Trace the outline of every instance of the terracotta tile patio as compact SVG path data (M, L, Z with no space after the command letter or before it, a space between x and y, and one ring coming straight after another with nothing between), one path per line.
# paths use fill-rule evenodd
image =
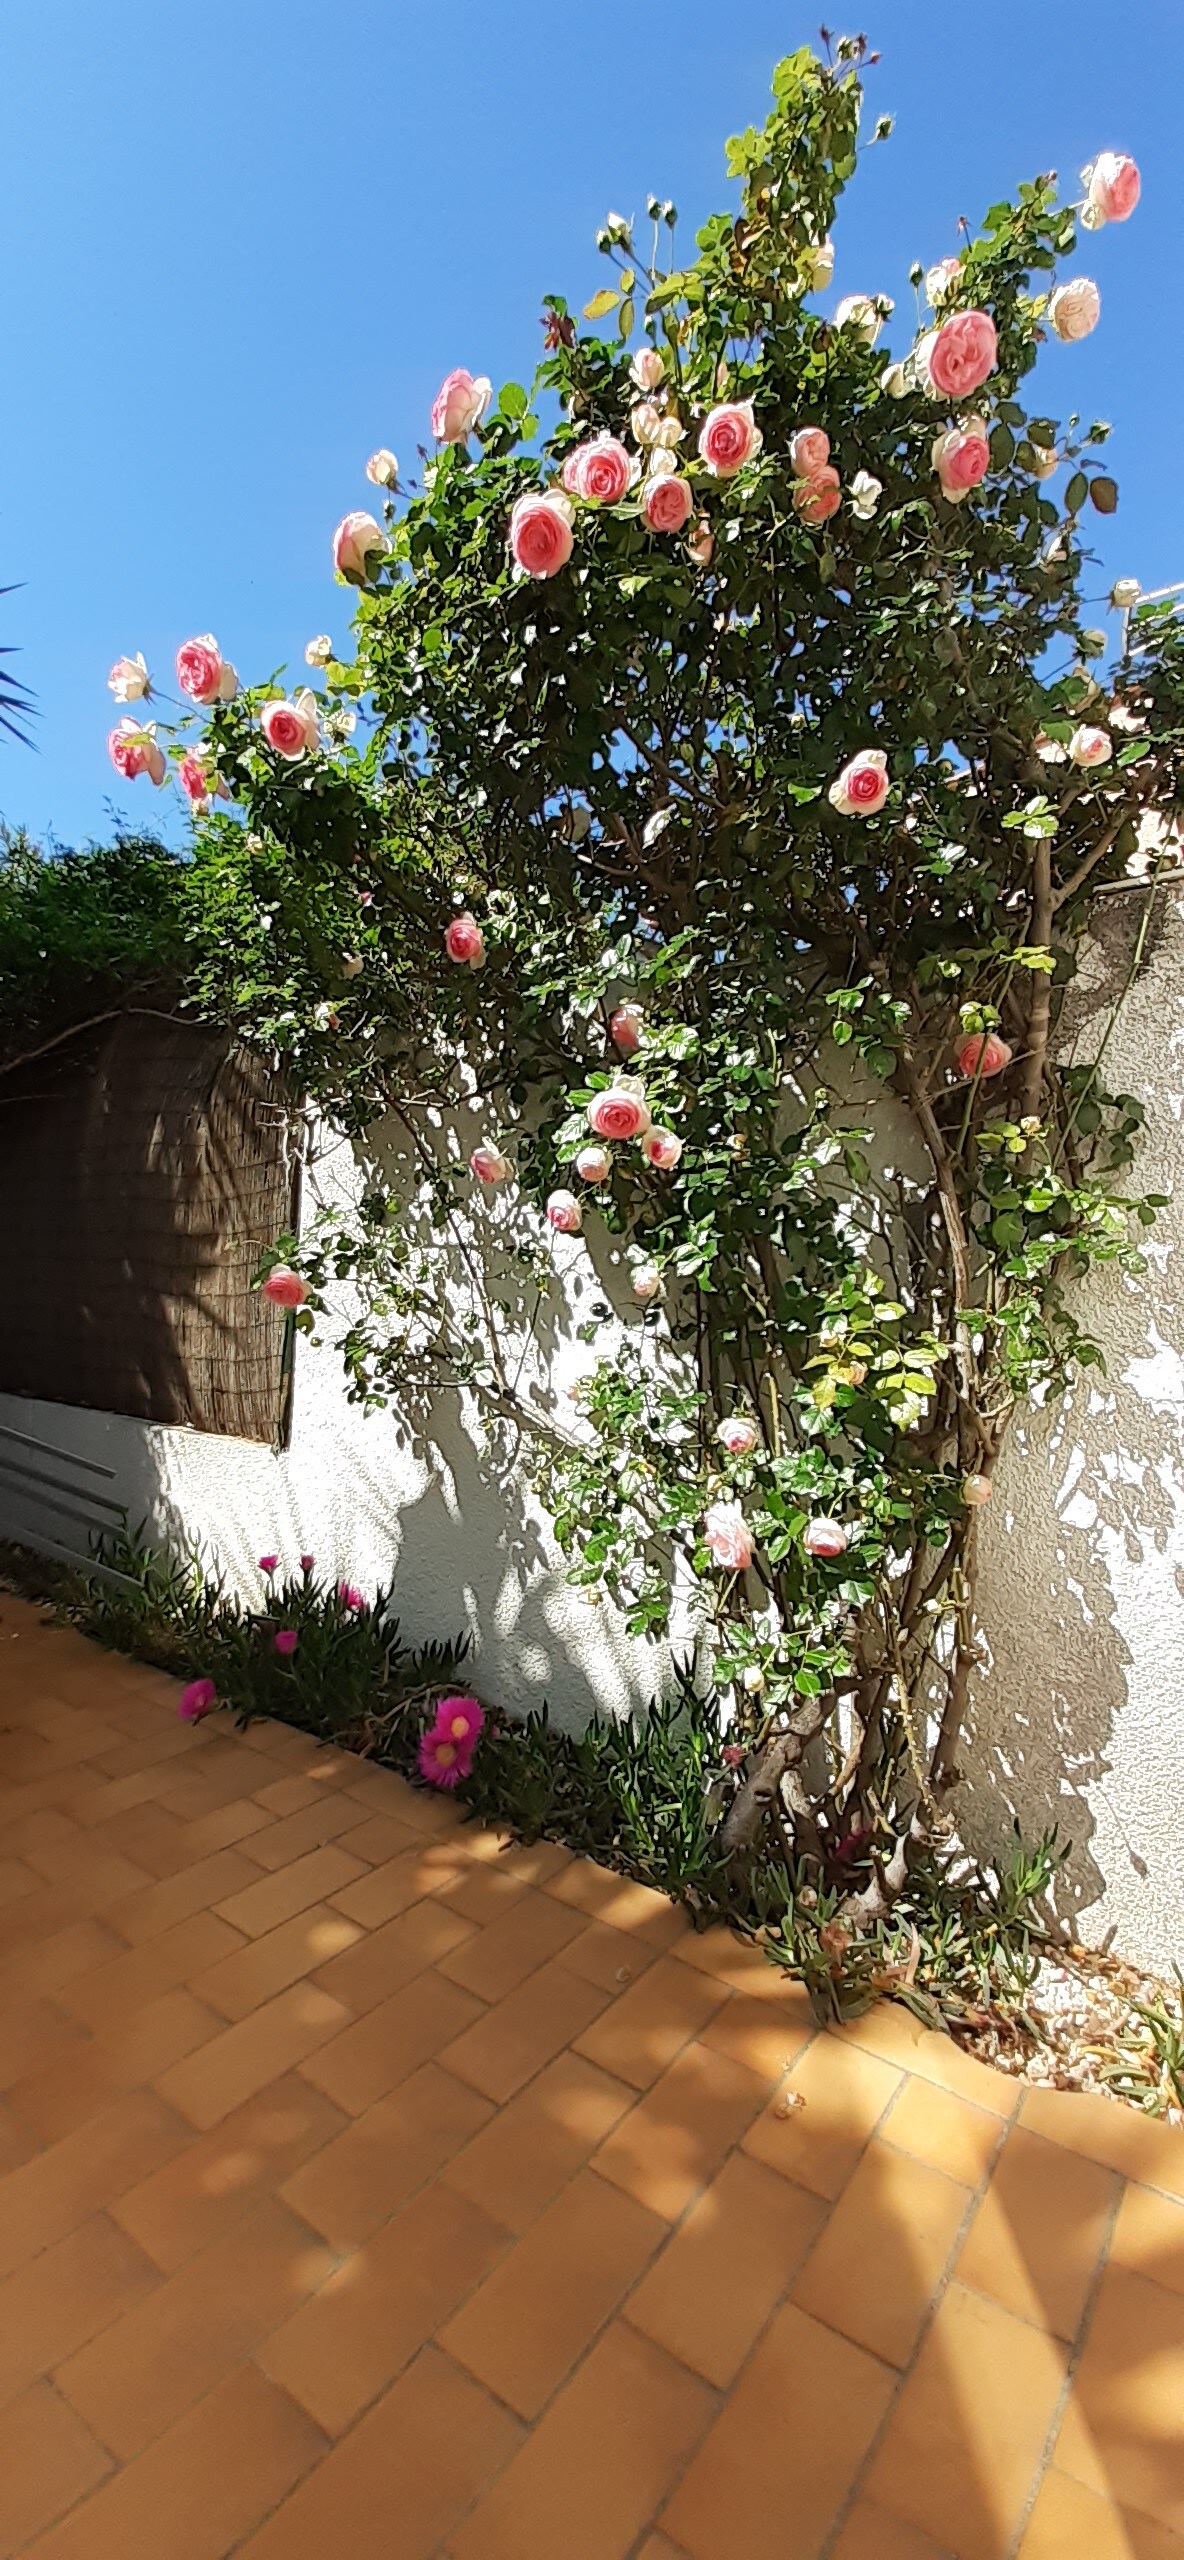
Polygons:
M178 1725L175 1688L0 1595L0 2560L767 2560L1184 2560L1184 2136L1099 2100L1022 2091L885 2006L842 2036L814 2031L802 1996L730 1935L695 1936L660 1897L545 1845L528 1851L460 1824L454 1807L278 1726Z

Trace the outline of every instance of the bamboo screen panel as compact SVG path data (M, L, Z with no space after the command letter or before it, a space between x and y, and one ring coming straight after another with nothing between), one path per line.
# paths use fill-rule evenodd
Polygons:
M7 1231L0 1257L0 1391L265 1442L285 1436L284 1323L250 1285L261 1249L294 1220L298 1199L284 1144L284 1096L262 1061L206 1028L128 1013L0 1076L0 1191Z

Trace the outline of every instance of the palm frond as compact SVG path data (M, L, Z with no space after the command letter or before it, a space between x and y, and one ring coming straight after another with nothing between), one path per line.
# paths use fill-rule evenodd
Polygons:
M0 728L20 743L31 743L27 723L37 716L33 694L0 663ZM12 646L0 646L0 661L17 653ZM16 591L10 586L0 587L0 596Z

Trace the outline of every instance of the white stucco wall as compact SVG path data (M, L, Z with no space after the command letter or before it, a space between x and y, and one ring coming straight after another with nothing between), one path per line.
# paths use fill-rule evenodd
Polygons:
M346 1399L341 1363L334 1349L297 1343L291 1439L287 1450L12 1396L0 1396L0 1424L112 1470L113 1481L92 1488L125 1504L130 1526L179 1542L194 1542L252 1604L263 1598L258 1555L278 1551L289 1563L311 1551L321 1575L354 1580L370 1591L397 1578L397 1606L404 1632L412 1643L464 1633L471 1637L483 1695L507 1710L525 1711L546 1699L558 1720L578 1725L594 1707L617 1716L648 1702L667 1676L666 1652L628 1640L617 1614L569 1587L531 1482L526 1446L510 1482L492 1475L478 1440L461 1427L452 1405L434 1418L431 1436L418 1437L390 1410L366 1416ZM548 1344L550 1378L557 1398L590 1362L573 1329L599 1285L577 1240L557 1237L553 1257L564 1284L556 1328ZM50 1516L0 1478L0 1533L48 1545L47 1531L85 1553L86 1533ZM305 1185L306 1209L356 1193L361 1179L348 1141L322 1138Z
M1106 1351L1107 1373L1087 1372L1062 1403L1013 1427L986 1522L980 1607L990 1655L977 1684L957 1811L964 1833L983 1851L1005 1844L1013 1820L1029 1838L1054 1821L1073 1846L1059 1896L1084 1935L1166 1966L1184 1954L1184 1025L1184 892L1160 892L1155 928L1107 1052L1107 1082L1143 1100L1149 1120L1136 1171L1137 1187L1173 1195L1147 1248L1149 1269L1142 1279L1102 1271L1082 1290L1081 1316ZM260 1552L315 1553L320 1569L374 1586L397 1575L399 1613L413 1642L462 1630L472 1637L482 1693L511 1711L547 1700L560 1720L577 1722L595 1705L617 1714L652 1697L666 1670L663 1654L630 1642L612 1612L567 1587L525 1464L494 1482L480 1446L450 1417L418 1439L390 1412L366 1418L346 1401L336 1354L298 1345L291 1448L284 1452L10 1397L0 1398L0 1422L106 1464L133 1523L197 1540L251 1599L263 1592L255 1561ZM1139 899L1118 898L1084 975L1069 1032L1089 1057L1126 969ZM599 1285L577 1240L555 1240L565 1302L547 1354L558 1394L589 1358L573 1336L583 1297ZM355 1181L352 1152L343 1144L320 1155L313 1190L329 1195ZM28 1535L31 1516L0 1490L0 1533Z
M985 1537L979 1608L991 1655L974 1693L972 1737L961 1757L969 1780L955 1804L964 1829L985 1848L1003 1841L1014 1818L1028 1837L1054 1821L1073 1847L1058 1898L1090 1944L1113 1933L1118 1950L1166 1967L1184 1956L1184 890L1158 892L1153 930L1106 1052L1105 1081L1143 1101L1149 1118L1131 1181L1138 1189L1172 1195L1144 1247L1149 1268L1141 1279L1102 1269L1080 1287L1076 1311L1105 1353L1106 1372L1084 1371L1064 1400L1015 1424L1004 1451ZM1115 898L1083 975L1069 1035L1091 1058L1127 969L1144 897Z

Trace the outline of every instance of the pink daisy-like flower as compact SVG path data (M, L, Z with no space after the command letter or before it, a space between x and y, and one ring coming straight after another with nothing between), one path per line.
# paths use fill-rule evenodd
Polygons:
M484 1711L476 1699L468 1696L450 1696L439 1701L433 1733L456 1745L462 1756L467 1754L470 1761L485 1724Z
M284 1628L277 1631L274 1640L274 1647L277 1653L284 1657L292 1656L297 1648L298 1636L296 1629Z
M262 1555L258 1560L260 1570L267 1575L271 1575L277 1570L280 1560L277 1554Z
M216 1691L214 1682L208 1678L198 1678L188 1684L182 1693L177 1710L180 1719L188 1723L197 1723L216 1705Z
M464 1754L459 1746L438 1730L433 1729L424 1733L418 1746L417 1763L420 1774L430 1785L451 1790L467 1772Z
M315 1556L311 1554L302 1554L299 1559L301 1570L306 1575L311 1573L315 1564Z
M338 1598L342 1607L347 1611L359 1612L365 1609L366 1605L365 1595L361 1588L343 1580L338 1586Z

